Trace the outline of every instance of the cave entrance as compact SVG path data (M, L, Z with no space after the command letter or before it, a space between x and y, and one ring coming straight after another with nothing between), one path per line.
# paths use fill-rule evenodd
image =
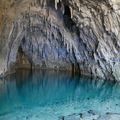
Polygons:
M71 8L67 5L65 5L64 8L64 13L63 17L65 25L69 30L73 32L74 31L73 27L75 26L75 23L72 19L72 12Z
M25 68L30 69L32 68L32 65L28 58L25 54L21 46L20 46L18 50L17 56L16 59L16 63L15 68L18 69L27 69Z
M65 11L64 12L64 16L69 17L67 18L71 18L71 11L69 7L70 6L65 5L64 7Z

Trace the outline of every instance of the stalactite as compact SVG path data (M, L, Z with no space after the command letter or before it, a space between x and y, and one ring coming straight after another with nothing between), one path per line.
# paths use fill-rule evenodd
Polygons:
M59 0L55 0L55 8L57 11L58 7L57 9L57 5L59 2Z

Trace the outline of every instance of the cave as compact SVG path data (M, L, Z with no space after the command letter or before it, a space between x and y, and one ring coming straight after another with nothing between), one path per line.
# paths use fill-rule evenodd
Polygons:
M30 69L32 68L32 65L28 57L27 58L27 54L26 56L25 54L21 46L20 46L18 50L17 56L16 59L15 69L27 69L25 68Z
M72 16L70 7L67 5L65 5L64 8L64 12L63 17L65 26L71 31L73 31L73 26L75 26L75 22L72 20Z
M64 16L69 17L67 18L71 18L71 12L69 6L65 5L64 7L65 11L64 12Z

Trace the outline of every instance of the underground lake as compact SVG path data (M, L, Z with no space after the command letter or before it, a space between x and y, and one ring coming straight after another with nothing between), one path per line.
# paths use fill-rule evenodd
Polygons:
M120 85L117 83L112 82L108 81L91 79L87 77L82 77L78 75L70 75L72 74L66 72L50 71L44 71L46 70L32 72L27 70L20 70L15 73L11 75L10 75L3 80L0 81L0 120L93 120L93 118L103 116L109 114L113 114L119 115L120 111ZM120 118L119 119L117 115L117 119L114 120L119 120ZM102 118L99 120L103 120Z

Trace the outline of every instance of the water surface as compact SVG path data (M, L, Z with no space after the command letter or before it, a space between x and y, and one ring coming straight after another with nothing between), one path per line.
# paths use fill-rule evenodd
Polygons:
M72 75L68 73L64 72L42 71L36 72L32 72L25 70L21 70L23 71L16 71L18 72L7 77L4 81L0 81L0 120L57 120L61 116L65 116L70 115L74 113L82 113L91 110L95 111L100 114L103 114L108 112L119 113L120 113L120 85L116 83L110 82L105 82L102 80L92 80L86 77L81 77L78 75Z

